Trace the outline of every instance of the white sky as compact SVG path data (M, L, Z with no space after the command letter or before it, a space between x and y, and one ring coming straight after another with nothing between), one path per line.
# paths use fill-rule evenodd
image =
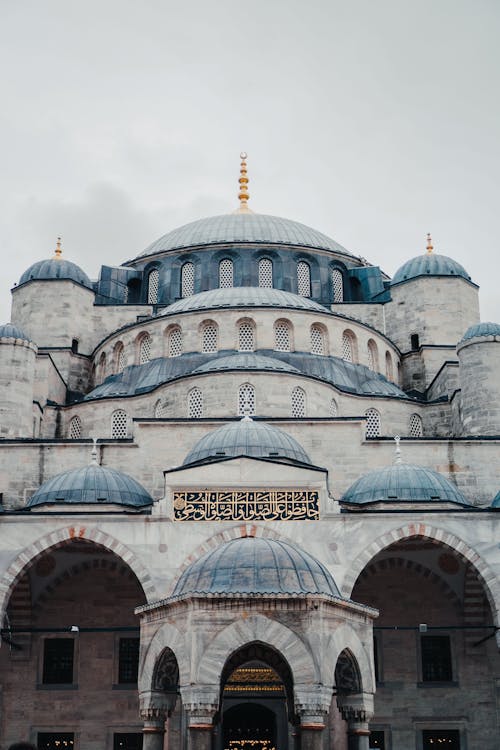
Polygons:
M1 323L10 319L10 289L30 263L52 255L57 235L62 234L64 254L96 279L101 263L117 265L141 252L152 240L183 223L236 208L240 150L247 150L252 210L297 220L318 229L392 275L405 260L424 251L426 232L431 231L436 251L459 260L481 287L481 319L500 322L498 238L500 234L500 2L493 0L254 0L245 4L221 0L0 0L0 181Z

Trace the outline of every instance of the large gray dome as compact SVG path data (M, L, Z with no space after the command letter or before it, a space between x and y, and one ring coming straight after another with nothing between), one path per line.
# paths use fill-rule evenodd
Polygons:
M234 423L226 424L202 437L189 452L182 465L187 465L201 460L243 456L259 458L268 458L289 459L303 463L310 464L310 459L304 450L296 440L286 433L279 429L266 423L244 418Z
M308 298L274 288L258 287L243 287L218 288L195 294L177 301L162 310L161 315L166 315L217 308L240 307L271 307L307 310L324 313L328 312L325 307Z
M96 464L92 464L83 468L67 471L57 475L42 484L30 499L28 503L29 507L55 503L68 504L107 503L140 507L151 505L154 501L149 494L134 478L117 470L100 466Z
M22 329L15 325L11 323L7 323L0 326L0 338L6 338L24 340L29 342L31 340L25 333Z
M307 553L285 542L266 538L242 537L225 543L205 554L189 566L181 575L174 589L173 596L184 596L192 594L217 595L296 595L319 594L336 597L340 596L338 589L330 573L320 562Z
M397 270L391 282L392 286L421 276L458 276L470 281L471 279L466 270L455 260L446 256L434 253L428 253L412 258L405 263Z
M326 249L334 252L353 257L346 249L327 236L303 224L275 216L251 213L236 213L205 218L184 225L169 232L151 244L137 257L142 257L177 249L218 244L239 243L292 245L290 246Z
M18 286L33 280L71 280L90 289L94 289L92 283L85 272L79 266L72 262L61 258L53 258L39 261L32 265L21 275Z
M271 356L263 356L252 352L242 353L238 352L230 355L216 358L204 363L193 370L193 375L211 372L231 370L255 370L292 373L300 375L302 372L292 365Z

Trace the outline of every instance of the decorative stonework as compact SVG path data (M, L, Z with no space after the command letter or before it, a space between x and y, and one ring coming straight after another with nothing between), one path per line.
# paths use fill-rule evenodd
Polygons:
M235 520L242 521L255 520L264 521L319 520L319 495L317 491L270 489L264 490L256 489L222 490L201 490L173 491L174 521L200 521Z

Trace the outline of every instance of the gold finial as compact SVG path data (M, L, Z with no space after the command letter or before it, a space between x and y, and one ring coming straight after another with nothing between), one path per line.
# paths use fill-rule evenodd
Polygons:
M238 196L240 201L240 205L236 213L252 213L248 206L249 195L248 190L248 186L247 167L246 162L247 156L246 152L241 152L240 155L241 160L240 169L239 185L240 185Z
M55 259L60 260L62 255L61 243L61 239L60 235L57 239L56 247L55 252L53 259Z
M428 254L431 254L433 251L433 247L432 243L431 234L429 233L427 233L427 244L426 249Z

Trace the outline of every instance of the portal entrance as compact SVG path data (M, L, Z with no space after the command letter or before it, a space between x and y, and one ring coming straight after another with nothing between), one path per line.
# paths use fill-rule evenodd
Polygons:
M223 747L229 750L265 750L270 750L277 747L277 720L276 713L259 702L245 702L229 708L224 712L223 721Z

